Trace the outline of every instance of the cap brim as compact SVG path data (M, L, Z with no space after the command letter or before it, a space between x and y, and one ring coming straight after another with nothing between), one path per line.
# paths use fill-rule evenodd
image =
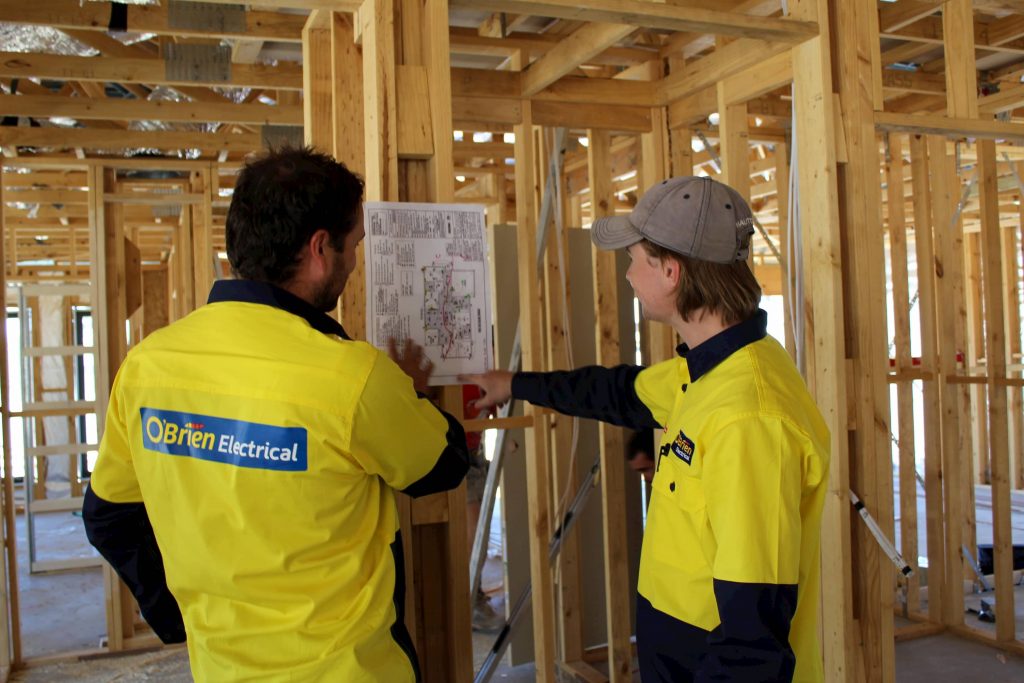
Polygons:
M590 232L593 244L603 250L614 250L624 248L641 241L643 237L639 231L634 227L627 216L615 216L611 217L600 218L593 222Z

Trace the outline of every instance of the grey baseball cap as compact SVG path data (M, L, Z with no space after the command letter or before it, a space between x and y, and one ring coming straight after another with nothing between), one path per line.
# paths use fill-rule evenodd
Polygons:
M752 211L740 194L730 187L709 177L685 176L668 179L648 189L629 215L600 218L591 226L591 239L598 248L608 250L625 248L644 239L674 252L701 260L725 264L745 260L748 256L750 237L754 232Z

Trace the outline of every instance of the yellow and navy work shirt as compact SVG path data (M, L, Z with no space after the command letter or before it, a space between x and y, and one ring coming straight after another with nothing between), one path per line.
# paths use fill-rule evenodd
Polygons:
M640 429L658 427L665 429L657 461L642 551L638 589L637 644L644 682L697 680L820 681L823 677L818 635L820 521L828 477L829 431L784 348L766 334L766 314L761 310L752 318L728 329L692 349L680 346L680 357L649 367L586 368L564 373L519 373L512 382L514 396L570 413Z
M165 641L181 640L182 619L196 681L412 681L419 678L417 662L402 616L404 577L394 490L420 495L455 487L468 467L464 433L458 423L415 393L410 379L388 357L366 343L349 340L338 323L287 292L267 284L245 281L216 282L209 304L146 339L128 355L113 385L100 452L84 509L88 536L132 588L148 621Z

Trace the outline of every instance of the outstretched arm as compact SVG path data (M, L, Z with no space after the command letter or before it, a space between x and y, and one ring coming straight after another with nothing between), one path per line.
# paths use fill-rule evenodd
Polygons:
M612 368L590 366L570 371L560 371L543 373L527 372L514 373L498 370L476 375L465 375L458 378L463 382L477 384L484 391L484 397L475 402L475 407L486 408L506 401L512 396L539 406L551 408L568 415L594 419L635 429L655 428L660 426L649 408L639 396L634 385L637 377L645 368L639 366L621 365Z

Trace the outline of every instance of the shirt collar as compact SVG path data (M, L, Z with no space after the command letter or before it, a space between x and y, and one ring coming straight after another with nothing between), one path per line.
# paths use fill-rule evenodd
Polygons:
M326 314L316 309L304 300L285 290L269 283L250 280L219 280L214 283L207 303L230 302L254 303L274 307L300 317L307 321L313 328L322 333L336 335L346 340L350 339L340 323Z
M691 349L685 344L680 344L676 349L678 354L686 359L691 382L695 382L702 376L706 374L728 357L748 344L758 341L767 335L767 313L760 308L754 315L742 322L726 329Z

